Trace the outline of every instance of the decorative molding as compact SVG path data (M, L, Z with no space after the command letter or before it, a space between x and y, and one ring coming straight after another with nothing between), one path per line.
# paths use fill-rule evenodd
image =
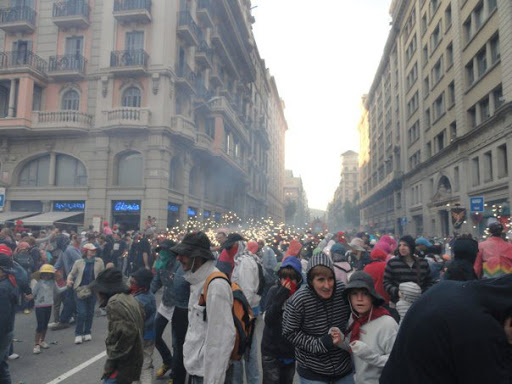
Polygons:
M109 80L108 76L103 76L101 77L102 89L102 96L105 98L107 96L108 92L108 86Z
M160 74L156 73L155 72L152 76L152 90L154 95L157 95L159 90L160 82Z

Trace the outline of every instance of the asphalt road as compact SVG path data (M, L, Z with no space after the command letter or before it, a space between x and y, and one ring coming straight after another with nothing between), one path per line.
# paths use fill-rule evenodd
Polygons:
M14 351L20 355L20 359L9 361L13 384L96 384L101 383L102 368L105 361L105 346L104 342L107 332L107 320L105 316L99 317L95 316L92 329L93 340L79 345L74 345L74 327L58 331L47 330L46 342L51 345L49 349L43 351L38 355L32 354L36 324L35 312L27 314L20 313L16 315L15 337L18 341L14 343ZM161 364L161 359L156 348L153 356L155 371ZM262 319L258 319L257 328L258 342L261 341L263 323ZM170 325L165 330L164 337L168 345L171 345ZM167 384L167 380L159 380L153 379L154 384ZM157 294L157 303L161 295Z

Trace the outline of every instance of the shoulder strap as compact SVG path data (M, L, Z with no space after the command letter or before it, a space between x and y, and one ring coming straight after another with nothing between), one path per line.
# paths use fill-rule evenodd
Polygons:
M352 271L353 269L350 265L350 269L348 270L345 269L335 264L333 264L335 268L339 269L345 272L346 273L348 273Z
M199 299L199 305L202 306L206 306L206 300L208 287L211 282L215 279L220 278L226 280L231 287L231 283L227 275L222 272L218 271L213 271L207 278L203 286L203 291Z

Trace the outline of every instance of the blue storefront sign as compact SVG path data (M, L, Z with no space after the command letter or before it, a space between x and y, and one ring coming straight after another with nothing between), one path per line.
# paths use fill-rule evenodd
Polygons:
M171 212L175 212L175 213L179 212L179 205L174 204L170 203L168 203L168 211Z
M484 212L484 197L471 197L470 200L470 208L471 212Z
M5 194L0 194L0 207L4 207L5 205Z
M54 201L53 204L53 211L60 212L83 212L85 209L85 201Z
M140 212L140 200L134 201L118 200L120 201L112 201L112 205L114 213L115 212Z
M197 208L189 207L188 208L188 216L191 217L196 216L197 214Z

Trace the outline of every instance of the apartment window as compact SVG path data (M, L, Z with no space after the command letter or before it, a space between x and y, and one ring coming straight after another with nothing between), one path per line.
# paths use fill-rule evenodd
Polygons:
M122 186L138 186L143 185L144 174L143 169L143 159L141 153L131 151L123 154L118 157L117 166L117 185Z
M441 24L439 23L436 27L432 33L431 38L431 43L432 51L437 47L441 39Z
M472 37L472 28L471 17L470 15L463 24L464 35L466 43L470 41Z
M452 141L456 139L457 137L457 126L456 121L455 121L451 123L449 129L450 127L450 140Z
M466 72L466 79L468 87L472 86L475 80L474 73L474 68L473 61L470 61L466 66L465 68Z
M425 120L425 130L428 130L430 128L431 124L430 110L428 107L425 111L425 116L424 114Z
M432 70L432 86L434 87L441 79L444 73L443 72L443 63L442 58L441 56L434 66Z
M482 122L486 120L490 117L489 99L487 96L485 99L481 100L479 104L481 120Z
M429 77L427 76L424 80L423 87L424 85L424 97L427 97L429 95L430 89Z
M435 121L441 117L445 112L445 107L444 92L434 101L433 108L433 117L434 121Z
M407 47L406 52L406 61L409 62L417 48L417 37L415 33L411 41Z
M431 0L430 5L430 18L432 19L436 12L440 4L440 1L438 0Z
M428 45L426 45L423 47L422 56L423 66L425 66L427 64L428 60Z
M427 157L431 157L432 155L432 143L430 141L427 143L426 150L426 155Z
M418 108L418 92L416 92L413 96L408 103L408 116L411 116Z
M489 182L493 180L493 176L492 157L492 153L493 152L489 151L483 154L483 168L484 182Z
M488 10L489 14L497 8L497 0L488 0Z
M132 86L128 88L123 92L122 101L122 106L125 107L129 107L140 108L141 106L141 92L139 88L134 86Z
M215 138L215 121L213 118L209 118L205 120L205 131L208 136L213 139Z
M406 80L407 86L408 90L409 89L413 86L416 81L418 76L418 72L417 63L414 64L414 65L407 76Z
M419 139L420 133L419 125L419 121L416 121L409 129L409 144L411 144L415 142L415 141Z
M504 144L497 148L497 164L498 178L508 177L508 163L507 146L508 145Z
M477 63L478 77L480 78L487 70L487 59L486 52L485 48L483 49L477 53L476 59Z
M499 35L494 36L490 41L491 59L491 63L493 64L500 60L501 55L500 52Z
M49 183L50 161L50 155L45 155L35 159L31 161L25 165L20 173L18 186L47 186Z
M473 107L468 110L468 125L470 128L474 128L477 126L476 115L476 111L475 107Z
M79 93L75 90L69 90L64 93L64 94L62 98L62 102L61 107L62 110L79 110L80 97Z
M32 109L33 111L37 111L41 110L42 102L42 100L43 88L36 84L35 83L33 90L33 100Z
M483 22L483 3L481 3L475 7L474 12L473 10L474 15L475 25L475 31L478 31L481 26L482 26Z
M479 163L479 159L480 158L476 157L472 159L472 185L474 186L478 186L480 183L480 176Z
M446 58L447 68L450 68L453 64L453 44L451 43L447 46L446 53Z
M495 109L497 109L503 105L504 101L502 88L501 86L497 88L492 92L492 96L494 101Z
M437 150L438 152L444 149L445 147L445 133L444 131L437 135L435 139L436 141Z
M454 191L457 192L459 191L460 181L460 174L459 167L457 166L455 167L454 168Z
M450 107L454 105L455 103L455 85L453 80L448 86L448 104Z
M83 54L83 44L84 38L80 36L81 37L70 37L66 38L65 53L69 56L79 56Z
M446 8L445 13L445 29L448 30L452 23L452 14L451 5L450 5Z
M428 23L427 18L426 12L422 17L421 24L421 29L422 35L426 32Z

